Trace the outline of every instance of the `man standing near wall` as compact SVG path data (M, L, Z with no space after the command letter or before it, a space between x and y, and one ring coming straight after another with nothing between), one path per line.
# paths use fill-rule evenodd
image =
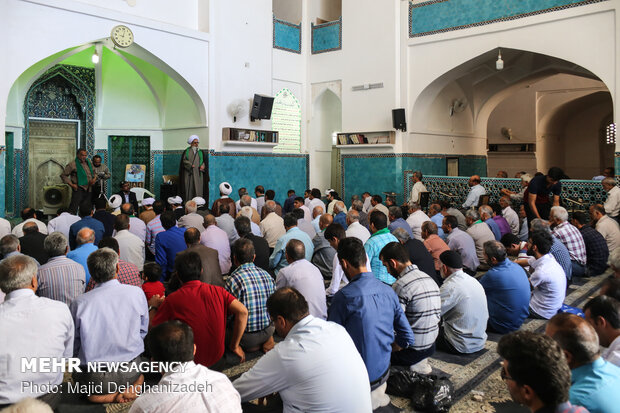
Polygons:
M181 160L179 170L179 192L184 200L189 200L198 196L203 198L208 201L208 185L209 179L207 154L198 148L199 144L199 136L193 135L188 138L189 147L184 151Z
M83 202L91 203L91 190L97 179L94 173L94 169L91 161L87 159L87 151L81 147L76 153L76 159L67 164L60 178L73 189L72 197L69 209L72 214L76 213L79 205Z

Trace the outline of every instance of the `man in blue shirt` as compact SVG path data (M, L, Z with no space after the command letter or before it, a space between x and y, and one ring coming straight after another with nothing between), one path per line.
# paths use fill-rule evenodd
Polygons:
M353 340L365 363L369 376L372 393L373 409L387 405L390 399L385 394L386 383L388 375L393 342L400 348L408 348L414 344L413 332L394 291L368 271L366 264L366 253L360 240L356 238L345 238L338 243L338 260L349 283L334 295L328 314L328 320L344 326Z
M499 241L501 238L501 232L499 227L497 223L493 219L493 210L489 205L484 205L479 207L479 215L483 222L487 224L493 233L495 240Z
M571 372L570 403L583 406L591 413L616 413L620 404L620 368L604 360L600 355L598 337L593 327L584 319L576 315L567 313L561 313L554 316L547 324L545 334L555 339L563 350L566 356Z
M165 231L157 234L155 241L155 260L162 268L162 281L167 280L174 270L174 264L175 258L178 252L185 250L187 246L185 242L184 235L186 228L180 228L176 226L176 219L174 212L170 211L166 211L161 214L160 218L161 224Z
M87 264L87 259L90 254L99 248L94 244L95 238L95 233L91 228L85 227L80 230L76 235L76 248L68 252L66 257L82 265L85 271L85 285L87 285L90 279L90 275Z
M479 280L485 291L489 315L488 330L504 334L519 329L523 322L529 316L530 285L524 269L517 264L507 259L506 248L498 241L487 241L483 247L486 260L490 267L489 271Z
M446 235L442 227L444 217L441 206L436 203L435 204L431 204L428 211L428 215L432 222L434 222L437 226L438 230L437 234L442 240L446 241Z
M387 227L388 221L388 217L381 211L374 209L369 216L371 236L364 245L367 254L370 261L371 271L377 279L391 286L397 280L388 273L386 268L383 264L379 257L380 253L384 246L391 242L398 242L397 238L392 235Z
M410 225L402 218L402 211L400 207L396 206L391 206L389 209L389 216L388 216L390 223L388 227L391 233L394 234L394 232L397 228L401 228L406 231L409 236L409 239L414 239L414 235Z
M76 240L77 233L84 227L88 227L94 231L95 235L94 245L98 245L99 241L103 238L105 232L105 228L102 222L92 217L93 212L92 209L92 204L89 202L83 202L79 207L79 212L78 214L81 219L70 226L69 235L69 239L70 249L72 250L77 247Z
M297 217L292 213L288 213L283 217L283 221L286 232L283 236L278 239L274 247L274 249L269 259L269 267L273 269L276 276L281 269L288 265L285 255L285 249L288 242L292 239L297 239L304 243L305 251L305 259L311 262L314 250L314 246L312 241L308 235L297 227Z

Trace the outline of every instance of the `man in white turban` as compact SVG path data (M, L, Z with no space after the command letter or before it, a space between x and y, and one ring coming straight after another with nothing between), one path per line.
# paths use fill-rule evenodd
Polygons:
M211 209L212 213L215 217L219 217L223 213L229 213L234 219L236 216L236 207L235 203L229 196L232 191L232 186L227 182L222 182L219 186L220 198L214 201Z
M180 163L179 174L179 192L182 198L188 200L198 196L208 199L208 183L209 179L208 166L208 157L206 152L198 148L199 144L199 136L193 135L188 138L189 147L183 152Z

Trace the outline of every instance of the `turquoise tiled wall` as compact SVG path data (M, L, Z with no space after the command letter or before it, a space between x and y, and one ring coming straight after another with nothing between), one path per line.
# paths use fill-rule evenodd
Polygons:
M620 175L620 152L615 152L614 163L615 173L616 177Z
M256 185L263 185L266 189L273 189L276 193L276 200L282 204L286 198L286 194L289 189L294 189L301 197L308 186L308 155L280 155L260 153L233 153L211 152L209 156L210 190L210 204L219 196L219 183L226 181L233 187L232 199L238 200L237 191L239 187L246 187L251 196Z
M353 194L361 194L366 191L383 196L383 192L395 192L399 195L396 201L400 203L404 201L403 192L404 188L406 171L420 170L425 175L446 175L446 155L397 154L395 155L342 155L343 199L348 201ZM464 175L481 174L486 176L486 157L480 156L460 156L459 161L459 174Z
M433 0L422 3L410 4L410 36L414 37L481 25L501 21L511 20L537 14L554 11L599 2L606 0Z
M301 24L297 25L273 18L273 47L276 48L297 53L301 53Z
M312 46L312 52L313 54L326 52L329 51L341 49L342 45L342 19L340 18L339 20L319 25L311 24Z

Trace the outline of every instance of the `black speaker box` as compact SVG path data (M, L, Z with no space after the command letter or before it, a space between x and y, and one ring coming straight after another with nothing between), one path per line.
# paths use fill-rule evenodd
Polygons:
M251 121L258 119L270 119L271 115L274 98L272 97L255 94L251 111L250 116Z
M401 108L397 109L392 109L392 114L393 128L405 132L406 130L406 122L405 109Z

